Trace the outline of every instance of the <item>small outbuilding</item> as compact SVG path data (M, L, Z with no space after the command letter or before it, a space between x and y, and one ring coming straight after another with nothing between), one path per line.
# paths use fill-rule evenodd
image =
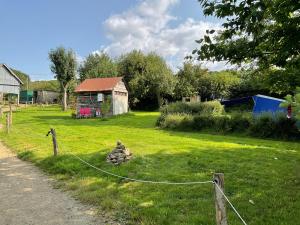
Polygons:
M60 93L55 91L43 90L33 90L35 91L29 90L22 90L20 93L20 102L22 103L26 103L35 104L33 103L40 104L57 104L59 101Z
M0 102L2 102L5 96L13 95L16 96L17 105L19 102L19 95L21 86L23 83L17 76L8 66L4 64L0 64Z
M126 113L128 112L128 92L124 83L122 80L122 77L112 77L108 78L100 78L86 79L74 90L77 95L76 108L76 115L78 118L85 117L99 117L109 115L116 115Z
M23 90L21 91L20 92L20 103L28 104L29 103L33 104L33 96L34 92L31 90Z
M59 101L60 93L55 91L47 90L35 90L33 93L33 102L39 104L57 104Z

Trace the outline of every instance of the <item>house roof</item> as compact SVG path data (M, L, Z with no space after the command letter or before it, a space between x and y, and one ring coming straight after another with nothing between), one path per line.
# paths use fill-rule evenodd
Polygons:
M116 85L121 81L122 81L122 77L111 77L109 78L98 78L88 79L84 80L81 84L76 87L75 92L89 92L104 91L108 91L113 90Z
M5 64L0 64L0 67L4 67L15 79L16 77L16 79L20 84L24 84L23 83L17 75Z

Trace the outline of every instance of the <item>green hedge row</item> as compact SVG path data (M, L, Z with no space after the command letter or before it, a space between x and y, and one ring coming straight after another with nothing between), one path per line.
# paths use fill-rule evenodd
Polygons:
M256 137L282 139L289 139L291 140L300 139L300 132L296 125L297 121L293 118L289 119L286 115L281 113L277 114L265 113L259 116L255 116L245 113L237 113L230 115L225 114L224 111L217 111L218 113L210 108L210 113L206 110L195 110L191 112L187 110L183 111L182 109L199 108L204 107L202 106L195 107L195 105L191 106L182 106L177 103L171 106L171 110L167 109L167 105L161 112L161 115L156 124L162 128L181 130L195 130L199 131L204 130L209 130L214 132L223 133L238 132L247 134ZM180 109L176 112L175 107ZM217 105L217 103L213 103L211 104Z
M219 101L207 101L209 102L190 103L186 103L180 102L172 103L166 106L165 106L160 110L162 114L170 114L179 113L190 114L194 115L195 114L209 114L220 115L224 113L224 109L223 105L221 105Z

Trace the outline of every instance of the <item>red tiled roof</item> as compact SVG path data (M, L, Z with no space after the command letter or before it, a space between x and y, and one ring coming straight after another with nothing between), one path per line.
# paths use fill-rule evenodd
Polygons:
M113 89L122 79L122 77L111 77L109 78L98 78L88 79L84 80L81 84L76 87L75 92L85 92L104 91L108 91Z

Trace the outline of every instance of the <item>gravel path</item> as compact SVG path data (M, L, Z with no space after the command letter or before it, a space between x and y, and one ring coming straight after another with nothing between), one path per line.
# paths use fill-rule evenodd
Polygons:
M92 225L113 224L107 220L96 215L95 210L89 207L83 205L69 196L64 192L53 188L53 181L43 174L34 166L17 158L0 142L0 224L3 225Z

